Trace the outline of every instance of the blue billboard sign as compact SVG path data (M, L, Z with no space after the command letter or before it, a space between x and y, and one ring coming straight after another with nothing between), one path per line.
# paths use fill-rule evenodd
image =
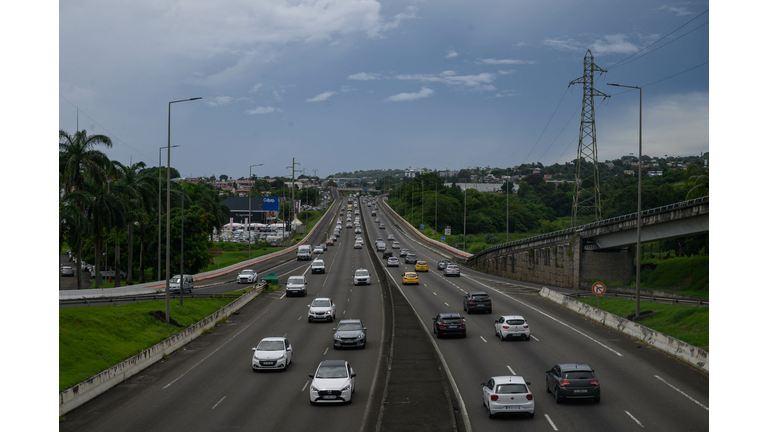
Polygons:
M277 197L263 197L263 210L268 211L279 211L279 198Z

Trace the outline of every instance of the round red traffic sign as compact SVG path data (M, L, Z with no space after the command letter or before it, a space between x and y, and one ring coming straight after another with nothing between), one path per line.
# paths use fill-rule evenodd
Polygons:
M592 291L594 295L599 296L603 295L605 293L606 289L605 285L601 282L597 282L592 285Z

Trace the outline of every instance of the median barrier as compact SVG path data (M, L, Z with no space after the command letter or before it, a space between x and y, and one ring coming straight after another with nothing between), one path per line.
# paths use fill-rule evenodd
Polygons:
M465 259L469 258L473 255L448 245L443 243L432 239L426 236L419 231L403 218L389 206L386 201L382 203L388 209L390 214L391 214L417 235L423 240L448 251L461 257Z
M164 355L168 355L187 344L202 334L205 330L215 327L217 322L227 317L247 304L262 292L267 286L267 282L260 282L255 288L244 294L232 302L200 321L163 341L118 364L88 378L60 392L59 399L59 417L64 415L140 372L163 358Z
M582 315L627 335L640 340L656 348L709 373L709 365L708 352L704 350L629 320L594 307L547 288L543 288L539 293L541 297L548 299Z

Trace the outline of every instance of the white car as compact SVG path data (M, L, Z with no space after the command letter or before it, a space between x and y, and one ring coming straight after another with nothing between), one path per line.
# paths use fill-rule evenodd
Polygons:
M253 348L252 367L254 371L265 369L286 369L292 360L292 348L288 340L282 337L269 337L261 340L257 347Z
M351 403L352 395L355 390L355 379L356 375L348 362L344 360L325 360L320 363L315 373L308 376L312 379L309 392L310 403Z
M506 414L525 413L530 417L534 416L535 405L532 393L529 388L530 382L526 382L522 376L498 376L490 378L486 383L481 383L482 389L483 404L487 409L489 417L492 418L497 414Z
M356 241L354 245L354 249L362 249L363 245L362 241Z
M394 249L400 249L400 243L398 241L395 241L391 244L391 248Z
M323 254L324 252L323 246L318 245L317 247L316 245L313 251L314 254Z
M395 239L395 238L394 234L389 234L387 238L388 241L394 241Z
M238 284L243 283L258 283L258 275L256 271L251 269L244 269L238 274L237 281Z
M288 278L286 285L286 297L297 295L306 296L307 294L307 282L305 276L301 275L295 275Z
M499 317L495 323L495 330L496 336L499 336L503 340L514 337L520 337L530 341L530 328L524 317L517 315L508 315Z
M311 271L313 274L316 273L325 273L325 268L324 261L320 259L317 259L312 262L311 267Z
M354 285L364 284L369 285L370 285L370 274L368 270L367 269L363 269L362 268L356 270L354 276Z
M329 321L331 322L335 320L336 306L330 298L318 298L320 297L314 299L312 303L308 307L310 308L308 312L308 322L312 322L318 320Z

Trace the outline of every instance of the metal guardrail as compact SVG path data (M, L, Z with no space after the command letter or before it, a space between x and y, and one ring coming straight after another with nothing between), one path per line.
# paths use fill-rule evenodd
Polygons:
M561 230L497 245L491 247L483 250L475 254L475 257L494 250L538 240L575 232L599 226L606 225L624 220L637 219L637 212L629 214L615 217L571 228ZM704 202L708 202L708 196L667 205L647 210L641 212L641 216L649 215L676 208L697 204Z
M59 300L59 307L66 305L80 305L84 304L88 306L94 305L95 306L109 304L116 305L119 303L138 303L142 301L165 300L165 293L159 293L155 294L146 294L130 296L121 296L62 300ZM183 295L185 299L206 298L237 298L241 295L227 294L192 294ZM170 299L179 299L180 295L176 294L172 294Z
M690 306L709 306L709 300L701 300L681 299L669 297L652 296L640 295L640 300L644 302ZM602 297L611 297L635 300L636 296L633 294L628 294L612 292L607 292L602 295ZM577 293L565 294L570 297L595 297L591 292L579 292Z

